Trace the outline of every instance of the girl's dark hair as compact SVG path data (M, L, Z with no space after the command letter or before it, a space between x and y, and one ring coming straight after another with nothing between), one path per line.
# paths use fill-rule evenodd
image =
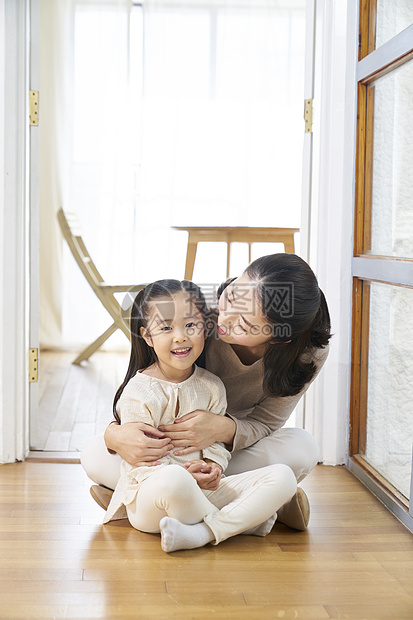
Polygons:
M262 257L251 263L244 272L256 286L256 297L260 310L272 327L268 347L263 357L264 369L263 387L268 394L276 396L290 396L298 394L313 377L316 371L315 362L303 360L303 353L312 348L324 348L328 343L331 336L331 327L329 313L325 297L318 285L316 277L307 263L297 255L280 253ZM226 286L233 280L229 280L222 285L219 295Z
M172 297L179 293L185 292L204 318L206 333L210 328L210 321L208 308L203 294L200 288L191 281L168 279L163 279L149 284L136 295L132 306L129 324L131 344L131 350L129 364L124 380L115 395L113 403L113 413L116 420L120 425L121 421L116 409L117 403L126 385L138 370L147 368L156 362L157 358L153 348L149 346L141 335L141 327L148 328L147 323L150 311L150 303L159 298Z

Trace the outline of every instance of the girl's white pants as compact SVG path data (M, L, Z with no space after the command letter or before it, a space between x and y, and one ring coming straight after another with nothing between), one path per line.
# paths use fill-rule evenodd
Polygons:
M277 464L222 478L216 491L202 491L191 474L181 466L176 464L161 468L150 476L141 484L135 500L127 506L128 518L133 527L141 531L153 533L159 532L159 522L165 516L169 516L189 525L204 521L214 535L214 544L236 535L270 520L266 525L269 532L275 520L277 510L292 498L296 491L297 484L295 476L290 467L282 464Z
M293 471L298 482L305 478L317 463L319 454L319 449L316 441L306 430L295 428L281 428L270 435L260 440L251 446L233 453L225 474L227 476L253 470L275 464L284 464L289 466ZM91 480L110 489L115 488L120 475L120 467L121 459L119 455L113 455L108 452L102 435L93 438L86 444L81 456L81 461L86 473Z

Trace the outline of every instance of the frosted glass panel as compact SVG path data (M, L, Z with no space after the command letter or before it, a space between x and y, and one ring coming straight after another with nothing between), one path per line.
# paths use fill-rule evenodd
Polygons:
M400 67L373 83L374 93L373 168L371 242L370 254L413 258L413 73L413 60Z
M413 23L413 4L411 0L377 0L376 27L376 49Z
M370 302L367 425L366 460L406 497L410 497L410 487L413 429L413 408L412 387L413 365L413 289L399 287L371 282Z

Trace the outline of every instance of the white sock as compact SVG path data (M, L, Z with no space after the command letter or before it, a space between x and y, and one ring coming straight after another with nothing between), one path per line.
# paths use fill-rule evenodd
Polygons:
M161 547L166 552L171 552L179 550L198 548L204 546L215 539L214 535L207 525L203 522L193 525L186 525L175 519L170 517L165 517L160 520L161 542Z

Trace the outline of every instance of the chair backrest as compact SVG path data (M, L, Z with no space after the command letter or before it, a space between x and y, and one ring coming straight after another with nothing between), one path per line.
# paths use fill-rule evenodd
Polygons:
M100 297L98 292L99 284L104 282L103 278L94 263L82 239L79 222L75 213L63 210L61 207L58 212L58 220L64 237L78 265L86 279L96 294Z

